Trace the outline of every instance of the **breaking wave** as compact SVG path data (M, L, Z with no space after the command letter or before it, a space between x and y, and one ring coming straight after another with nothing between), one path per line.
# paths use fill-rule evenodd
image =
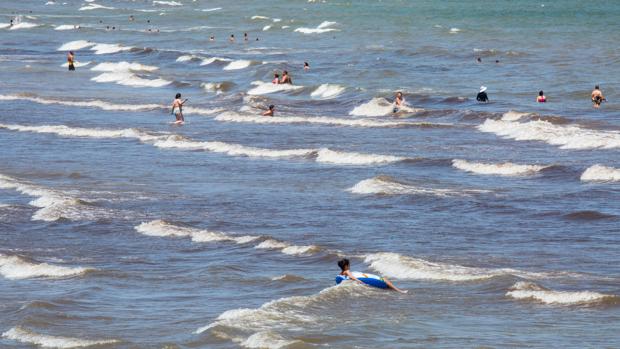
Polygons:
M444 189L421 187L410 184L401 183L388 176L379 176L361 181L354 186L348 189L349 192L362 195L422 195L442 197L455 196L468 196L474 194L484 193L489 191L479 190L466 190Z
M107 72L109 73L104 73L90 79L95 82L106 83L113 82L117 84L126 86L135 87L162 87L168 85L173 82L163 79L159 78L155 79L145 79L138 76L130 72Z
M75 40L77 41L72 41L64 44L57 49L59 51L76 51L85 48L90 47L95 45L96 43L84 40Z
M186 237L197 243L222 242L233 242L239 244L245 244L261 241L255 245L254 248L259 249L266 249L279 250L281 253L291 255L305 255L317 253L321 248L313 245L303 246L294 245L263 236L245 235L232 235L220 232L214 232L194 228L178 226L167 222L163 220L154 220L154 221L142 223L134 228L143 235L166 237Z
M580 177L581 181L592 182L616 182L620 181L620 169L618 169L597 164L586 169Z
M451 164L456 168L465 171L478 174L489 175L514 176L533 175L548 167L549 166L531 165L524 165L514 164L509 162L496 164L492 163L483 163L469 162L465 160L454 159Z
M394 104L390 102L384 98L373 98L368 102L360 105L351 110L349 114L353 116L358 116L375 117L389 115L394 112ZM411 113L419 111L416 109L405 106L399 108L399 111Z
M487 119L478 129L483 132L493 133L499 136L520 141L531 141L529 140L543 141L552 145L558 146L562 149L603 149L620 148L620 132L614 131L599 131L590 129L586 129L573 125L555 125L550 122L542 120L538 120L523 122L515 122L511 121Z
M351 152L346 152L334 151L327 148L323 148L319 150L318 149L316 161L323 163L354 165L361 165L382 164L403 161L408 158L386 155L366 154Z
M339 29L331 28L332 27L338 23L336 22L324 21L315 28L311 28L301 27L295 29L294 32L297 32L305 34L317 34L334 31L336 31Z
M251 84L255 86L246 93L249 95L261 95L285 91L290 91L299 90L305 87L296 85L288 84L274 84L270 82L255 81Z
M335 84L322 84L316 89L311 93L311 97L318 99L329 99L334 98L338 96L345 91L345 87Z
M243 69L249 67L252 63L252 61L248 60L236 60L231 62L222 69L225 70L238 70Z
M605 302L609 302L620 303L620 297L613 295L589 291L558 291L545 288L531 282L517 282L505 295L509 297L520 300L531 300L545 304L558 305L590 305Z
M39 263L29 262L17 256L8 256L0 254L0 274L9 279L47 278L59 278L76 276L84 274L95 269L91 268L75 267L68 267L46 264L48 263Z
M119 104L111 103L99 100L83 101L74 101L60 100L38 97L34 97L14 95L0 95L0 101L24 100L47 105L53 104L82 107L92 107L110 111L127 111L156 110L166 108L167 106L155 104Z
M77 338L56 336L40 334L18 326L19 327L14 327L2 334L2 337L21 342L40 346L44 348L62 348L60 349L71 348L86 347L98 345L112 344L120 342L117 340L90 340Z

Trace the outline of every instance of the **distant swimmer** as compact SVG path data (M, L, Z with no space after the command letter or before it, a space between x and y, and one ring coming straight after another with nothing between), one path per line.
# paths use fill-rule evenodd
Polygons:
M247 43L248 39L248 34L246 33L244 33L244 41L246 41Z
M291 80L289 73L288 75L288 71L284 70L280 82L280 84L292 84L292 78Z
M309 63L308 62L304 62L304 70L307 71L310 69Z
M262 113L264 114L261 115L266 116L274 116L275 108L275 106L274 105L270 105L268 110Z
M400 92L397 92L395 97L394 104L393 113L396 113L404 106L405 102L402 92L398 91Z
M607 101L600 89L599 85L596 85L594 89L591 94L591 98L594 108L598 109L603 101Z
M399 289L390 282L386 278L374 276L376 275L354 272L350 272L350 264L349 260L345 258L337 262L341 270L339 277L346 279L357 281L359 283L365 284L376 287L381 288L388 288L404 294L409 291Z
M539 91L539 93L537 97L537 102L540 103L546 103L546 96L545 96L543 91L541 91L543 90Z
M274 75L274 79L272 81L273 84L280 84L280 77L278 73L275 73Z
M183 106L188 99L181 100L181 94L177 93L173 102L172 107L172 114L174 114L176 118L175 124L183 124L184 122L184 118L182 110Z
M489 100L486 92L487 88L488 87L482 86L480 87L480 91L477 95L476 100L480 102L486 103L490 101Z
M73 51L69 51L68 55L67 53L68 70L71 71L75 71L74 60L74 55Z
M233 43L234 41L235 43L235 38L234 34L231 34L229 40L229 42Z
M215 41L215 37L214 36L210 36L209 41Z
M482 63L481 57L477 57L476 61L478 62L476 63Z

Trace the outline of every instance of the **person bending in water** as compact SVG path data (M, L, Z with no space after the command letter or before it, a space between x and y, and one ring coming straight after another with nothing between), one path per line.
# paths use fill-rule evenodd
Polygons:
M311 68L310 67L308 62L304 62L304 67L302 68L306 71L307 71Z
M280 84L280 77L278 73L275 73L274 75L274 79L272 81L273 84Z
M395 97L394 104L393 112L396 113L403 107L405 102L402 92L398 91L400 92L397 92Z
M75 71L74 60L74 55L73 51L69 51L68 56L67 54L68 70L71 71Z
M350 270L350 263L348 259L345 258L339 261L338 260L338 265L341 269L340 275L347 277L352 280L356 281L363 284L364 283L359 280L353 276L352 272ZM405 290L402 290L393 285L390 281L385 278L381 278L389 288L403 294L409 292Z
M606 99L602 93L602 92L597 84L591 94L591 99L593 103L594 108L598 109L603 101L606 101Z
M288 71L284 70L280 82L280 84L293 84L291 79L288 73Z
M266 116L270 116L270 117L274 116L275 108L275 106L274 105L270 105L268 110L262 113L264 114L261 115Z
M545 96L543 91L541 91L543 90L539 91L539 94L537 98L537 102L540 103L546 103L546 96Z
M487 88L488 87L482 86L480 87L480 91L477 95L476 100L480 102L487 103L489 102L489 100L486 92Z
M181 94L177 93L173 102L172 107L172 114L174 114L176 118L175 124L180 124L184 123L184 118L182 110L182 108L184 104L188 99L181 100Z

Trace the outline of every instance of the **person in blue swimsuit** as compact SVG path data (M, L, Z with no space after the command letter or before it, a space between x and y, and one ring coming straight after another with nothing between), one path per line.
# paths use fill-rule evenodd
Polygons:
M364 283L356 278L350 270L350 261L345 258L339 261L338 260L338 265L341 269L340 275L347 278L358 282L364 284ZM384 281L388 288L389 288L403 294L409 292L406 290L402 290L398 288L385 278L382 278L383 282Z

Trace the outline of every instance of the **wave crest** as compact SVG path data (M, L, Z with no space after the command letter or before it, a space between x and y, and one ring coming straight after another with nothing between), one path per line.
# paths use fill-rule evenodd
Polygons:
M611 301L620 302L619 296L589 291L558 291L544 288L532 282L517 282L506 294L506 296L520 300L532 300L546 304L561 305L582 305L599 303L607 301Z
M618 169L597 164L586 169L580 177L581 181L592 182L616 182L620 181L620 169Z

